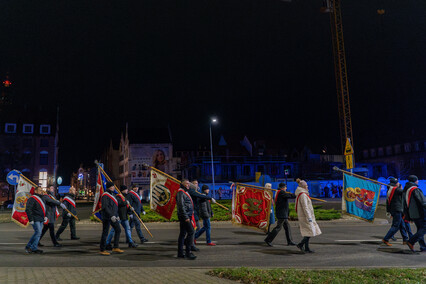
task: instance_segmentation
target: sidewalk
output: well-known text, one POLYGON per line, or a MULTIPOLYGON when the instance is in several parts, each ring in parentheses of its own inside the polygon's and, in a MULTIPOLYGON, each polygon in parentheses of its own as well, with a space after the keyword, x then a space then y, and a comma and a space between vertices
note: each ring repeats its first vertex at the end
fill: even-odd
POLYGON ((236 283, 232 281, 206 275, 206 273, 210 269, 188 268, 150 268, 140 267, 118 268, 69 267, 39 268, 26 268, 0 268, 0 284, 7 283, 32 283, 68 283, 72 284, 79 283, 89 284, 106 283, 157 283, 161 284, 176 283, 186 283, 190 284, 199 283, 236 283))

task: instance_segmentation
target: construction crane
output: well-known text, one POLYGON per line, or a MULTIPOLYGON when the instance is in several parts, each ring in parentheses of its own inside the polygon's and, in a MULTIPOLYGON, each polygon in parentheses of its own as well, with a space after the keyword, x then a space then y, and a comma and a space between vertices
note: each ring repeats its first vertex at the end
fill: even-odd
POLYGON ((342 152, 343 154, 347 138, 353 144, 352 126, 351 119, 350 103, 348 85, 347 70, 345 52, 342 21, 341 6, 341 0, 324 0, 323 3, 322 12, 330 14, 330 23, 332 39, 335 72, 337 96, 339 116, 339 121, 341 141, 342 152))

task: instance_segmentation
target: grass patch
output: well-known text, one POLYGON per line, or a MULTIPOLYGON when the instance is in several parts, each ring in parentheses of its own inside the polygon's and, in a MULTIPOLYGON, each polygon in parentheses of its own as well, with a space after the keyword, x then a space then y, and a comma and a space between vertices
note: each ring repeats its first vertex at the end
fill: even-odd
MULTIPOLYGON (((340 219, 342 215, 340 211, 333 209, 322 209, 322 205, 314 205, 314 209, 315 215, 317 220, 325 220, 340 219)), ((150 209, 149 204, 144 204, 144 208, 146 212, 146 215, 141 215, 142 222, 169 222, 169 221, 154 211, 150 209)), ((214 216, 210 219, 213 221, 230 221, 232 217, 231 215, 231 211, 228 211, 216 205, 217 204, 212 204, 212 208, 214 216)), ((295 206, 291 202, 290 207, 290 220, 297 220, 297 215, 295 211, 295 206)), ((232 200, 220 200, 219 203, 224 206, 231 210, 232 206, 232 200)), ((176 207, 170 220, 172 222, 178 222, 177 214, 177 210, 176 207)), ((90 220, 97 222, 97 220, 91 215, 90 220)))
POLYGON ((344 270, 340 269, 326 270, 307 270, 285 269, 261 269, 240 267, 242 268, 222 268, 214 269, 208 272, 209 275, 241 282, 242 283, 306 283, 396 283, 423 283, 426 278, 426 268, 417 269, 397 268, 363 269, 350 269, 344 270))
POLYGON ((11 222, 11 215, 10 213, 6 213, 4 214, 0 214, 0 223, 7 223, 11 222))

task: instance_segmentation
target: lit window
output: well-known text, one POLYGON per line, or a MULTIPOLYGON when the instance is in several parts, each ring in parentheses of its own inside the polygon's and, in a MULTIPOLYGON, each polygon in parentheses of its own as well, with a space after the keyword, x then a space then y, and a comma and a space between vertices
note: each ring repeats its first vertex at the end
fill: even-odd
POLYGON ((41 171, 40 169, 39 176, 39 185, 44 188, 47 188, 47 170, 43 169, 41 171))
POLYGON ((40 125, 40 134, 50 134, 50 125, 40 125))
POLYGON ((34 129, 34 125, 32 124, 24 124, 23 127, 23 133, 26 134, 32 134, 34 129))
POLYGON ((5 133, 16 133, 16 124, 12 123, 6 123, 5 126, 5 133))

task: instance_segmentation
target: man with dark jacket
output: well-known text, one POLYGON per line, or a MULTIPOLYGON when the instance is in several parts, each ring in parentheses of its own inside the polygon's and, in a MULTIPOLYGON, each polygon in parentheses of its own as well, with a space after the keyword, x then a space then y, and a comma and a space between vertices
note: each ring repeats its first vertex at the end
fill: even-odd
POLYGON ((414 252, 414 246, 417 241, 420 245, 420 249, 422 252, 426 251, 426 247, 424 239, 424 235, 426 231, 426 199, 423 193, 419 187, 418 189, 418 178, 414 175, 410 175, 406 184, 404 188, 403 196, 404 210, 407 220, 414 221, 417 228, 417 232, 406 242, 410 250, 414 252))
MULTIPOLYGON (((136 248, 137 246, 132 239, 131 234, 128 217, 128 214, 129 206, 125 197, 128 193, 128 189, 126 185, 121 185, 120 188, 121 194, 116 194, 116 198, 118 202, 118 214, 120 221, 119 221, 123 228, 126 236, 126 241, 128 244, 129 248, 136 248)), ((115 228, 112 228, 107 238, 106 245, 107 243, 107 249, 111 249, 111 241, 113 236, 115 232, 115 228)))
POLYGON ((391 178, 390 181, 389 188, 387 194, 386 204, 387 212, 391 213, 392 219, 392 225, 391 227, 385 236, 382 241, 386 246, 393 246, 389 242, 389 240, 399 229, 403 238, 403 242, 405 245, 408 240, 408 236, 403 223, 404 222, 402 218, 403 214, 403 190, 400 184, 396 178, 391 178))
MULTIPOLYGON (((46 232, 49 230, 50 236, 54 247, 62 247, 62 245, 57 242, 55 235, 54 228, 56 219, 60 216, 57 206, 59 206, 62 208, 66 208, 66 206, 55 198, 55 188, 52 186, 50 186, 46 193, 42 198, 44 203, 45 203, 47 212, 46 211, 46 216, 48 220, 44 225, 40 239, 41 240, 46 232)), ((39 243, 39 246, 43 246, 43 245, 39 243)))
MULTIPOLYGON (((198 203, 204 200, 210 200, 214 203, 216 203, 216 200, 211 197, 205 195, 200 193, 197 191, 198 185, 198 181, 194 180, 195 182, 192 183, 187 191, 192 199, 194 206, 194 217, 195 223, 194 227, 197 228, 199 225, 199 221, 196 220, 199 219, 198 214, 198 203)), ((191 250, 194 251, 199 251, 199 249, 195 247, 194 239, 192 239, 191 250)))
POLYGON ((100 254, 107 256, 111 254, 106 251, 106 241, 108 234, 110 226, 114 228, 115 233, 114 238, 114 247, 111 251, 118 253, 123 253, 124 251, 119 248, 119 240, 121 231, 119 223, 120 219, 118 215, 118 202, 114 195, 115 185, 111 182, 106 182, 106 191, 103 193, 101 201, 102 210, 101 210, 103 229, 100 244, 100 254))
MULTIPOLYGON (((200 200, 199 205, 199 215, 203 220, 203 227, 199 230, 197 231, 195 235, 195 239, 198 239, 205 231, 206 233, 206 242, 208 246, 215 246, 216 244, 211 241, 211 233, 210 218, 213 217, 213 214, 210 202, 210 200, 207 200, 203 199, 205 200, 200 200)), ((202 188, 202 192, 205 196, 209 194, 209 188, 207 185, 203 185, 202 188)))
MULTIPOLYGON (((80 238, 76 236, 76 232, 75 219, 72 215, 65 210, 63 210, 62 214, 63 220, 61 224, 61 225, 56 233, 56 239, 60 241, 61 241, 60 237, 61 233, 65 230, 69 223, 70 225, 71 240, 76 240, 80 239, 80 238)), ((72 214, 77 215, 75 197, 76 193, 76 189, 73 186, 69 189, 69 193, 65 194, 63 201, 66 207, 72 214)))
POLYGON ((47 220, 46 213, 46 206, 42 200, 43 192, 42 187, 37 187, 35 190, 35 194, 33 195, 27 200, 25 212, 26 212, 29 222, 32 226, 34 230, 34 234, 33 234, 25 248, 26 253, 43 253, 43 251, 38 249, 38 245, 40 237, 42 232, 43 224, 47 220))
POLYGON ((279 232, 283 226, 286 234, 287 244, 288 246, 297 244, 292 241, 291 230, 290 225, 288 221, 289 211, 289 204, 288 199, 297 197, 294 194, 286 191, 287 187, 285 183, 279 183, 279 190, 276 194, 275 199, 275 210, 277 219, 278 219, 276 227, 270 232, 264 241, 265 241, 268 246, 272 246, 272 242, 279 232))
MULTIPOLYGON (((146 214, 142 204, 141 199, 137 192, 138 192, 138 188, 137 186, 133 186, 132 190, 126 195, 125 196, 130 205, 134 210, 139 217, 141 213, 144 215, 146 214)), ((137 234, 140 239, 141 244, 148 241, 144 236, 141 229, 141 224, 138 218, 134 215, 133 211, 130 211, 129 214, 130 222, 129 220, 130 230, 130 235, 134 226, 136 229, 137 234)))
POLYGON ((191 250, 191 246, 193 242, 194 230, 195 224, 194 211, 194 207, 192 199, 189 193, 190 184, 189 180, 185 179, 184 178, 176 196, 177 213, 180 224, 180 232, 178 240, 178 258, 184 258, 192 260, 196 259, 196 256, 192 254, 191 250), (185 253, 184 255, 183 248, 185 243, 185 253))

